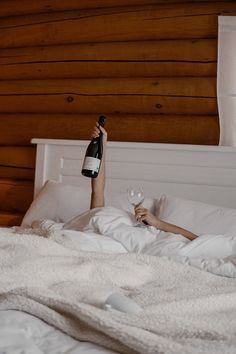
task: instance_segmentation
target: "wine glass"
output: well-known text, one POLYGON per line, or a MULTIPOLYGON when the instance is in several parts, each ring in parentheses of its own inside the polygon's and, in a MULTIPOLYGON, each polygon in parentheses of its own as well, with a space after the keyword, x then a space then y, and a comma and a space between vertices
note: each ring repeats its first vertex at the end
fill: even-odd
POLYGON ((144 193, 142 189, 143 188, 133 188, 131 187, 127 189, 127 197, 129 202, 135 207, 140 206, 144 200, 144 193))
MULTIPOLYGON (((131 187, 127 189, 127 197, 128 201, 132 204, 134 208, 140 206, 143 202, 145 198, 144 193, 142 188, 138 187, 139 188, 133 188, 131 187)), ((148 225, 148 223, 144 221, 143 220, 142 224, 148 225)))

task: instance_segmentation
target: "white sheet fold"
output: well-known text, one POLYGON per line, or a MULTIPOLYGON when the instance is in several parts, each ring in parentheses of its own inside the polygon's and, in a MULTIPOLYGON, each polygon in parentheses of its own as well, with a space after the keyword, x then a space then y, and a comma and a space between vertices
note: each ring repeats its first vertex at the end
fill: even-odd
MULTIPOLYGON (((70 227, 74 230, 80 230, 87 234, 93 232, 105 236, 104 240, 100 239, 102 243, 106 238, 115 241, 112 251, 125 252, 125 251, 142 253, 157 256, 163 256, 172 257, 173 259, 219 275, 231 277, 236 277, 236 269, 234 261, 236 258, 236 235, 202 235, 193 241, 190 241, 181 235, 178 235, 165 232, 161 232, 153 227, 142 227, 134 218, 133 214, 111 207, 107 207, 89 211, 77 217, 63 228, 70 227), (121 248, 116 247, 120 244, 121 248)), ((67 230, 68 234, 73 230, 67 230)))

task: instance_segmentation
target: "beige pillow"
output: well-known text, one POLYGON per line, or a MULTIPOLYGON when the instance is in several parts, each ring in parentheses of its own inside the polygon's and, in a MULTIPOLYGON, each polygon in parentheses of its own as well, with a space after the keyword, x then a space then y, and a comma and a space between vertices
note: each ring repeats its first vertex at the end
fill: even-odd
POLYGON ((39 193, 30 206, 24 217, 22 221, 22 226, 31 225, 32 221, 39 219, 49 219, 53 220, 57 222, 65 222, 69 220, 73 217, 84 212, 89 209, 90 201, 90 190, 77 186, 64 183, 56 182, 58 181, 48 180, 45 184, 39 193))

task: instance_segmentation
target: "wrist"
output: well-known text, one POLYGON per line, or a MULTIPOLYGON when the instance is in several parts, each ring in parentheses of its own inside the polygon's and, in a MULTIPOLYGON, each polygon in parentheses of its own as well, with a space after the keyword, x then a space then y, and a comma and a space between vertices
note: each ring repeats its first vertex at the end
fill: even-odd
POLYGON ((156 218, 153 224, 153 226, 154 226, 158 229, 160 229, 160 220, 159 220, 156 218))
POLYGON ((156 218, 154 226, 158 229, 160 229, 161 231, 162 227, 162 221, 161 220, 156 218))

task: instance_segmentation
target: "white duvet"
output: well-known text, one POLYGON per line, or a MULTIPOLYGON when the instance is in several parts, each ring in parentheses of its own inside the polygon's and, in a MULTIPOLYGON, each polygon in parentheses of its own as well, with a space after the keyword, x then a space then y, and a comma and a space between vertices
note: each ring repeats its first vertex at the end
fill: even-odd
MULTIPOLYGON (((158 256, 163 256, 168 257, 182 263, 188 264, 219 275, 231 277, 236 277, 236 235, 203 235, 192 241, 190 241, 181 235, 162 232, 153 227, 140 225, 135 219, 133 215, 125 211, 111 207, 94 209, 76 217, 69 222, 61 225, 50 223, 53 229, 57 227, 62 228, 61 232, 73 241, 80 250, 110 252, 134 252, 158 256)), ((51 221, 43 221, 43 223, 36 222, 34 226, 41 225, 47 228, 51 221)))
MULTIPOLYGON (((169 353, 196 354, 223 353, 234 354, 236 346, 236 286, 234 256, 222 258, 199 258, 200 246, 202 237, 206 257, 206 245, 210 244, 214 236, 207 235, 199 237, 194 248, 194 241, 190 242, 178 235, 164 234, 153 228, 137 226, 136 222, 131 215, 113 208, 102 208, 83 215, 66 224, 58 224, 49 220, 35 221, 31 228, 16 227, 9 229, 0 229, 0 310, 14 309, 27 312, 43 320, 77 339, 89 341, 126 354, 136 353, 145 354, 169 353), (116 311, 107 311, 103 309, 103 302, 113 292, 120 292, 134 299, 144 309, 140 314, 130 315, 116 311), (206 270, 226 276, 218 276, 174 261, 168 258, 189 262, 198 267, 202 261, 206 263, 206 270), (195 252, 195 257, 188 256, 185 252, 195 252), (223 271, 222 264, 230 266, 223 271)), ((234 242, 232 237, 232 249, 223 250, 225 255, 233 250, 234 242)))

